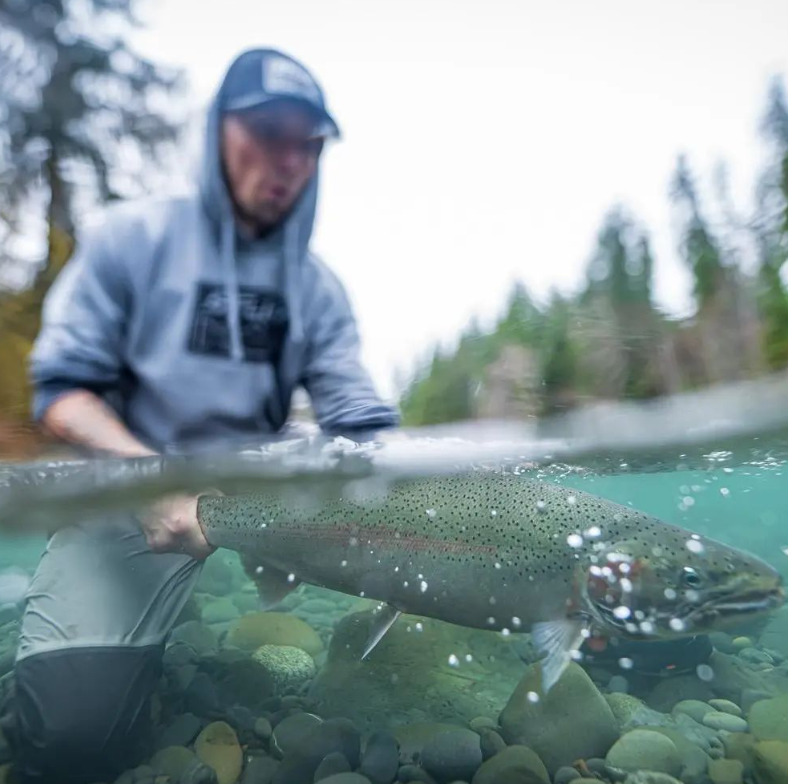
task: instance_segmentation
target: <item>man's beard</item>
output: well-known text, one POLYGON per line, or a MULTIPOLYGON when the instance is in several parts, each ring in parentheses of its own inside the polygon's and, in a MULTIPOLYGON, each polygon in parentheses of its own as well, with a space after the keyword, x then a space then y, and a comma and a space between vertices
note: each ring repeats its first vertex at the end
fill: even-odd
POLYGON ((246 209, 234 200, 232 200, 237 218, 250 227, 256 238, 266 238, 282 226, 293 212, 294 204, 284 210, 279 210, 274 207, 251 211, 246 209))

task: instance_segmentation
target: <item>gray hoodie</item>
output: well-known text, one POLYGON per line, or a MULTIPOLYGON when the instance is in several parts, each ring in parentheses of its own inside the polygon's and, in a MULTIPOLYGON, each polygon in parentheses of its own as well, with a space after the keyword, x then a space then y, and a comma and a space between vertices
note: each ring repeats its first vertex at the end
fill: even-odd
POLYGON ((318 423, 327 433, 352 433, 397 425, 398 413, 381 401, 359 358, 359 338, 347 296, 337 277, 309 251, 318 191, 317 175, 309 184, 285 224, 262 242, 239 238, 220 164, 219 133, 223 91, 221 87, 209 111, 203 165, 197 192, 190 197, 121 203, 106 209, 99 224, 86 234, 45 300, 42 328, 30 358, 36 419, 65 391, 83 387, 106 397, 133 433, 157 449, 177 449, 229 439, 253 438, 280 430, 287 419, 293 392, 300 384, 308 391, 318 423))

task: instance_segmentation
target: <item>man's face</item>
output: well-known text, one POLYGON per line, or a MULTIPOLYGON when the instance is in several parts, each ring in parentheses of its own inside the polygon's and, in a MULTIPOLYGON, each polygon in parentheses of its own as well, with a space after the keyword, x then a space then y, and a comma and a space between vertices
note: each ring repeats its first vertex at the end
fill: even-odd
POLYGON ((224 118, 222 126, 222 155, 226 177, 239 218, 257 229, 267 230, 279 225, 289 212, 315 171, 324 140, 314 135, 315 119, 308 110, 297 106, 275 106, 229 114, 224 118))

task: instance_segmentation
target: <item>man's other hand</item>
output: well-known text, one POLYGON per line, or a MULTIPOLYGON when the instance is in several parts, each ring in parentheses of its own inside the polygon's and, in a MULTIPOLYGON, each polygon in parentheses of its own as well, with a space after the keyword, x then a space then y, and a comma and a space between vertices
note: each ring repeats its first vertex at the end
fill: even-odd
POLYGON ((198 495, 174 495, 160 500, 140 515, 140 522, 150 549, 155 552, 178 552, 185 553, 198 560, 203 560, 217 549, 208 543, 199 524, 197 517, 197 507, 198 495))

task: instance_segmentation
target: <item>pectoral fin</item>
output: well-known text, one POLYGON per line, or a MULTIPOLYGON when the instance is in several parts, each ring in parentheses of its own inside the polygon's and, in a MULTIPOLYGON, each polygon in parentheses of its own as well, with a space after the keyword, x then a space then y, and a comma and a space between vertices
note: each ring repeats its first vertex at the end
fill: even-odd
POLYGON ((374 616, 369 635, 365 643, 361 659, 365 659, 385 635, 395 622, 401 613, 400 610, 389 604, 383 604, 376 612, 374 616))
POLYGON ((584 631, 587 627, 586 622, 579 620, 563 620, 535 623, 531 630, 532 640, 537 649, 544 654, 541 664, 543 690, 545 694, 554 686, 569 663, 572 659, 572 653, 580 648, 584 638, 584 631))
POLYGON ((242 555, 241 561, 247 575, 257 587, 261 610, 265 610, 276 605, 300 584, 299 580, 293 579, 285 572, 270 566, 259 564, 253 557, 246 557, 242 555))

